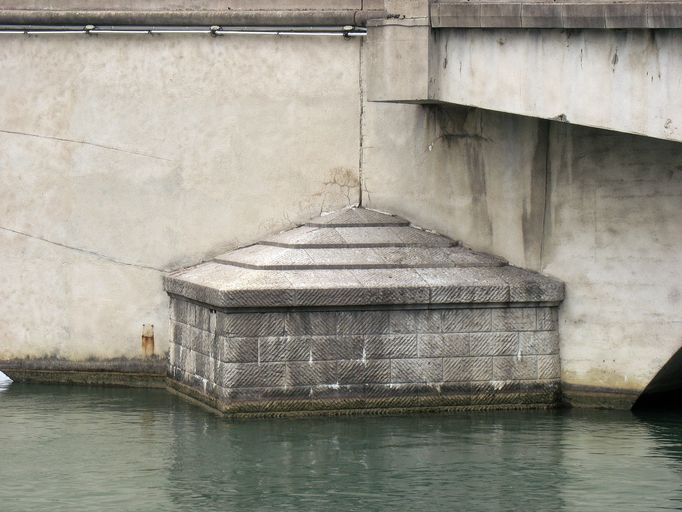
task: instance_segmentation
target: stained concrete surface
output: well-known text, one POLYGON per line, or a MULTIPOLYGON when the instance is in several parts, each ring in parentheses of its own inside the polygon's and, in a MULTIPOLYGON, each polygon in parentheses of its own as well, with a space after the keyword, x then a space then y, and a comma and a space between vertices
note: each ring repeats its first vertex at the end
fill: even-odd
POLYGON ((679 29, 631 30, 560 29, 522 29, 430 28, 427 21, 419 19, 373 21, 368 37, 372 45, 367 81, 368 99, 375 101, 452 104, 463 105, 682 142, 682 99, 678 92, 682 84, 682 33, 679 29))
POLYGON ((364 193, 369 206, 387 209, 454 238, 465 240, 475 249, 492 252, 509 259, 510 263, 538 270, 566 281, 566 298, 561 309, 562 381, 570 399, 573 388, 623 392, 629 405, 682 345, 680 312, 682 281, 682 146, 677 143, 468 108, 368 103, 364 153, 364 193), (403 127, 393 132, 385 128, 389 122, 403 127))
POLYGON ((0 359, 46 356, 75 359, 139 356, 142 324, 154 324, 158 354, 168 349, 167 300, 162 287, 162 273, 229 249, 358 200, 359 108, 359 41, 336 38, 317 39, 313 45, 309 38, 167 36, 155 37, 119 36, 104 38, 3 36, 0 54, 4 80, 0 97, 0 267, 0 359))
MULTIPOLYGON (((418 224, 506 258, 513 264, 545 271, 568 283, 561 326, 565 390, 581 386, 632 393, 635 397, 682 344, 680 318, 680 178, 681 146, 675 143, 470 108, 365 103, 360 120, 360 96, 366 96, 368 73, 359 79, 360 41, 293 39, 100 37, 69 39, 4 36, 0 56, 5 72, 0 104, 0 213, 0 358, 50 356, 72 358, 138 356, 142 323, 154 323, 160 352, 168 338, 166 304, 160 273, 217 255, 308 219, 311 215, 358 201, 358 151, 362 147, 364 204, 404 215, 418 224)), ((621 104, 644 109, 641 91, 634 88, 621 104)), ((613 32, 608 38, 637 42, 648 33, 613 32)), ((607 63, 616 81, 625 57, 619 45, 617 64, 607 63)), ((662 31, 657 42, 678 36, 662 31)), ((673 77, 663 73, 661 81, 674 84, 673 77)), ((362 61, 372 64, 365 50, 362 61)))

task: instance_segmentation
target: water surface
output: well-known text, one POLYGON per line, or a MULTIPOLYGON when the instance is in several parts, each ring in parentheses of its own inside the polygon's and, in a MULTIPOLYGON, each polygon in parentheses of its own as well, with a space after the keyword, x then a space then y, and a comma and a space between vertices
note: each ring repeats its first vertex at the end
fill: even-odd
POLYGON ((145 511, 223 510, 228 511, 289 510, 436 511, 581 511, 682 509, 682 416, 678 413, 639 414, 607 411, 551 411, 468 413, 445 416, 371 417, 226 421, 163 391, 14 384, 0 392, 0 511, 140 510, 145 511))

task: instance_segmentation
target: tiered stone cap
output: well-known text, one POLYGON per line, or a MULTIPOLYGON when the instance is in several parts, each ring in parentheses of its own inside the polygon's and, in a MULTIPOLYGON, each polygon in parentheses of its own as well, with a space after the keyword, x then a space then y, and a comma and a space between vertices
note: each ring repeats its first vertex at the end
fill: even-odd
POLYGON ((446 237, 411 226, 409 222, 397 216, 361 208, 350 208, 313 219, 304 225, 270 237, 256 244, 223 254, 208 262, 172 273, 165 278, 166 292, 220 308, 309 307, 409 304, 417 305, 503 303, 531 302, 558 303, 564 298, 563 284, 555 279, 511 266, 502 258, 473 251, 446 237))

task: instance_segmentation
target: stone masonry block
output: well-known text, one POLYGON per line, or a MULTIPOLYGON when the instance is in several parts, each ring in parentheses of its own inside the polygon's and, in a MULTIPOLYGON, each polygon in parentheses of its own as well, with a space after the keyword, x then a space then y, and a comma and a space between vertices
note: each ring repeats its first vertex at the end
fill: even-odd
POLYGON ((559 354, 559 333, 556 331, 537 331, 535 332, 523 332, 519 333, 520 353, 524 355, 547 354, 559 354))
POLYGON ((417 324, 416 317, 419 313, 417 311, 405 310, 395 310, 389 312, 390 322, 390 333, 404 333, 408 334, 415 333, 417 324))
POLYGON ((211 331, 215 326, 214 320, 216 315, 209 308, 203 307, 181 299, 172 298, 170 308, 170 316, 172 320, 207 331, 211 331))
POLYGON ((393 335, 370 335, 365 337, 365 357, 369 359, 412 358, 417 357, 417 335, 402 334, 395 334, 393 335))
POLYGON ((494 380, 532 380, 537 379, 538 373, 538 365, 537 356, 524 356, 520 357, 512 356, 505 356, 503 357, 497 357, 493 358, 493 376, 494 380))
POLYGON ((315 361, 327 360, 354 359, 363 359, 364 339, 360 336, 327 336, 325 337, 315 337, 311 338, 312 352, 312 359, 315 361))
POLYGON ((433 303, 483 303, 488 302, 493 303, 508 302, 509 298, 509 291, 508 287, 504 285, 488 284, 481 284, 477 285, 435 286, 431 289, 431 299, 433 303))
POLYGON ((489 381, 493 379, 493 357, 458 357, 456 358, 445 358, 443 361, 443 381, 454 382, 481 381, 489 381))
POLYGON ((451 334, 418 334, 418 349, 419 357, 423 358, 453 356, 465 356, 469 355, 469 335, 465 333, 455 333, 451 334))
POLYGON ((214 365, 215 360, 208 356, 200 353, 194 352, 195 362, 195 374, 199 377, 212 380, 214 376, 214 365))
POLYGON ((531 331, 536 329, 536 308, 497 308, 492 310, 492 328, 496 331, 531 331))
POLYGON ((421 310, 417 312, 416 319, 416 327, 418 333, 439 333, 442 329, 442 315, 440 310, 421 310))
POLYGON ((188 325, 194 325, 194 310, 191 303, 184 300, 173 297, 170 302, 170 318, 175 321, 188 325))
POLYGON ((561 375, 560 357, 557 353, 553 355, 544 355, 538 356, 538 379, 559 379, 561 375))
POLYGON ((258 340, 259 344, 259 362, 292 361, 309 361, 311 358, 311 339, 306 337, 263 337, 258 340))
POLYGON ((469 332, 490 331, 492 326, 492 316, 491 309, 451 309, 442 311, 442 328, 443 332, 469 332))
POLYGON ((189 374, 194 375, 196 372, 196 352, 189 349, 183 348, 181 356, 183 363, 181 367, 183 371, 189 374))
POLYGON ((180 345, 177 344, 172 341, 169 344, 169 366, 171 367, 176 366, 179 358, 180 345))
POLYGON ((287 314, 286 321, 286 328, 287 334, 294 336, 307 335, 307 336, 326 335, 334 335, 337 333, 338 313, 334 312, 297 312, 287 314))
POLYGON ((438 358, 432 359, 413 359, 391 360, 391 382, 396 383, 424 383, 441 382, 442 378, 442 359, 438 358))
POLYGON ((225 362, 258 362, 258 350, 259 338, 228 338, 222 336, 218 338, 218 360, 225 362))
POLYGON ((216 314, 209 309, 205 307, 194 305, 195 312, 194 317, 194 326, 205 331, 211 332, 215 332, 215 320, 216 314))
POLYGON ((365 361, 338 361, 338 381, 340 385, 351 384, 379 384, 391 382, 391 362, 388 360, 369 360, 365 361))
POLYGON ((219 363, 217 370, 216 380, 216 384, 226 388, 245 387, 276 387, 285 385, 285 363, 219 363))
POLYGON ((189 346, 192 350, 208 355, 212 355, 215 353, 214 338, 215 338, 213 334, 195 327, 189 327, 189 346))
POLYGON ((558 327, 558 308, 554 307, 544 307, 540 308, 537 308, 536 312, 537 318, 537 330, 546 331, 556 330, 558 327))
POLYGON ((188 358, 191 353, 190 350, 180 345, 175 345, 176 349, 175 362, 175 366, 183 370, 183 371, 187 371, 188 363, 188 358))
POLYGON ((287 386, 304 386, 327 385, 334 384, 338 382, 337 371, 337 361, 324 361, 322 362, 287 362, 287 374, 286 378, 287 386))
POLYGON ((470 356, 476 356, 503 355, 517 355, 519 346, 519 338, 518 333, 506 333, 493 332, 489 333, 473 333, 469 335, 470 347, 470 356))
POLYGON ((171 329, 170 336, 170 340, 174 343, 178 345, 185 346, 189 346, 191 341, 190 336, 190 326, 176 321, 171 321, 170 327, 171 329))
POLYGON ((339 313, 338 333, 342 335, 371 334, 383 334, 389 332, 389 311, 344 311, 339 313))
POLYGON ((246 337, 273 336, 282 336, 285 332, 285 314, 281 313, 218 313, 217 326, 218 333, 223 336, 246 337))

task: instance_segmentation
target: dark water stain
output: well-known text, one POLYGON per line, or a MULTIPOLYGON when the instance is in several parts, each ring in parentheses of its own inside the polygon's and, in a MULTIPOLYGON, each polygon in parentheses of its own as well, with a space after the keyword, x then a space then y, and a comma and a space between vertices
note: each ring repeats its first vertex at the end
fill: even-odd
POLYGON ((542 249, 544 234, 544 226, 546 219, 549 168, 550 164, 548 152, 549 136, 549 129, 550 123, 546 121, 538 121, 536 125, 536 138, 530 172, 530 193, 528 199, 524 200, 521 226, 522 228, 525 265, 534 270, 541 270, 542 249))

